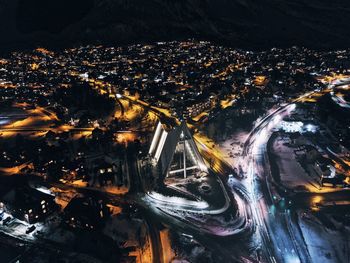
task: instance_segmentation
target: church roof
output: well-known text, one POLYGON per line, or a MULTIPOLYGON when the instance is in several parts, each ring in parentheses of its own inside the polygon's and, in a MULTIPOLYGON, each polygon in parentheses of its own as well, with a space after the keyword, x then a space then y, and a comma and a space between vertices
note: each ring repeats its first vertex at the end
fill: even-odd
POLYGON ((149 152, 151 156, 157 163, 160 168, 162 175, 167 174, 173 159, 177 144, 181 141, 185 140, 190 148, 195 158, 199 168, 202 170, 206 170, 206 166, 202 157, 200 154, 195 142, 190 131, 187 126, 186 122, 184 120, 180 125, 169 130, 166 130, 166 127, 160 122, 159 122, 155 131, 149 152))

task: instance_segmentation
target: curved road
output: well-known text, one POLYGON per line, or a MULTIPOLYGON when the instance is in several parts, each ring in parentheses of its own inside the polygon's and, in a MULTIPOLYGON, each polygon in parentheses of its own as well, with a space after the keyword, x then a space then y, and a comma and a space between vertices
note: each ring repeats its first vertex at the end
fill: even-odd
POLYGON ((280 107, 262 119, 252 130, 244 144, 243 155, 239 163, 246 164, 245 169, 247 173, 246 177, 242 182, 249 191, 251 198, 251 203, 254 219, 261 241, 263 256, 267 262, 310 262, 311 260, 305 244, 299 233, 294 229, 289 210, 281 210, 276 207, 270 185, 271 177, 268 162, 266 155, 266 146, 268 139, 272 132, 272 130, 278 121, 282 119, 288 112, 294 108, 294 102, 300 101, 304 98, 312 95, 315 92, 308 92, 289 103, 280 107))

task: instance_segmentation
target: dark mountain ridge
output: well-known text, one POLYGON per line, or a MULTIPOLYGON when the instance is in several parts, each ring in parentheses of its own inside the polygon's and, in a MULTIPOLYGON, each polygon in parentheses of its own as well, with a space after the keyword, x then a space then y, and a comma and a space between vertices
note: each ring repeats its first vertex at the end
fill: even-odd
POLYGON ((53 46, 68 46, 91 43, 114 44, 120 44, 169 40, 181 40, 189 38, 205 39, 236 47, 252 49, 261 49, 273 47, 285 47, 295 45, 306 46, 312 48, 329 49, 350 47, 350 22, 350 1, 342 0, 194 0, 48 0, 0 0, 0 35, 0 48, 15 48, 19 46, 34 46, 38 45, 53 46))

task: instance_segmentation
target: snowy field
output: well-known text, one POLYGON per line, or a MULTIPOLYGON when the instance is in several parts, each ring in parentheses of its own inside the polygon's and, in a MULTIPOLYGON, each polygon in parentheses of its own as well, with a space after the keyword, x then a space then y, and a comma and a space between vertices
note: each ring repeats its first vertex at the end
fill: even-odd
POLYGON ((316 218, 309 214, 308 213, 306 217, 299 213, 300 226, 306 243, 311 257, 316 262, 329 263, 340 262, 338 263, 350 262, 350 237, 349 239, 350 232, 348 228, 338 227, 334 230, 328 229, 319 222, 316 218))

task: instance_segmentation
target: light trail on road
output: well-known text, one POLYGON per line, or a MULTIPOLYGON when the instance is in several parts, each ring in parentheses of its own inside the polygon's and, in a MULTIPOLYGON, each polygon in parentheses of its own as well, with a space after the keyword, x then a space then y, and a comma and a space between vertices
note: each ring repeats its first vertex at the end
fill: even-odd
POLYGON ((314 96, 319 96, 319 92, 311 91, 300 96, 289 103, 280 107, 273 111, 257 123, 249 135, 244 145, 243 152, 240 163, 244 165, 247 172, 246 179, 242 181, 250 194, 252 215, 257 226, 263 247, 263 251, 265 255, 265 259, 269 262, 310 262, 309 253, 303 249, 296 239, 295 235, 292 230, 290 216, 287 212, 281 213, 277 211, 274 203, 274 199, 270 189, 269 177, 264 170, 264 156, 266 152, 266 145, 268 140, 272 133, 273 128, 283 119, 283 117, 295 109, 295 103, 302 102, 306 99, 310 99, 314 96), (257 194, 258 188, 255 181, 260 179, 262 184, 266 184, 268 191, 257 194))

